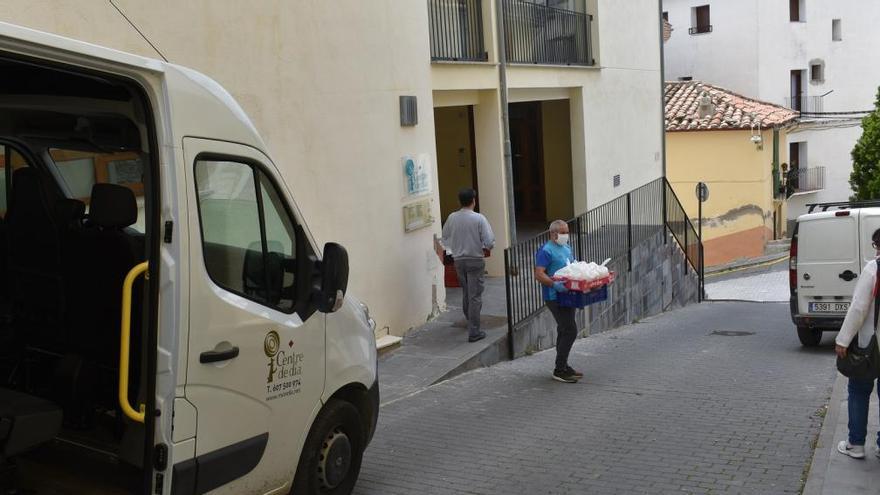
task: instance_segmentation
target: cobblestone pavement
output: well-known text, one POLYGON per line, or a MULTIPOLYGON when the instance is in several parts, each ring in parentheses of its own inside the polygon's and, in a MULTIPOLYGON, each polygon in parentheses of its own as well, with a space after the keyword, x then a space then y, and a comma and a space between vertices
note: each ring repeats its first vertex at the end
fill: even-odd
POLYGON ((570 362, 587 375, 579 384, 569 385, 550 380, 554 350, 468 373, 382 407, 378 431, 365 457, 356 494, 522 494, 737 493, 760 494, 799 493, 821 423, 820 411, 827 402, 835 373, 830 342, 817 349, 802 349, 791 325, 785 304, 725 303, 694 305, 632 325, 577 341, 570 362))
POLYGON ((735 274, 710 278, 706 278, 705 287, 708 298, 712 300, 733 300, 767 302, 788 302, 790 294, 788 277, 787 264, 783 262, 776 264, 772 268, 755 273, 744 275, 735 274))

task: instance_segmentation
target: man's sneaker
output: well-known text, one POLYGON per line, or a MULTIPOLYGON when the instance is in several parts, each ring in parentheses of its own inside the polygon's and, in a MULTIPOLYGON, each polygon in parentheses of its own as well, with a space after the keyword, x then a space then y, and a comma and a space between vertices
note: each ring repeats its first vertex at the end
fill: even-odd
POLYGON ((468 341, 472 343, 483 339, 488 335, 483 331, 480 332, 480 333, 474 336, 470 336, 468 340, 468 341))
POLYGON ((566 383, 577 383, 578 378, 567 370, 555 370, 552 375, 554 380, 566 383))
POLYGON ((569 366, 567 366, 565 371, 571 375, 578 379, 580 379, 584 377, 583 373, 574 369, 569 366))
POLYGON ((841 453, 850 457, 857 459, 864 459, 865 455, 865 450, 863 445, 852 445, 847 441, 845 440, 838 443, 837 450, 841 453))

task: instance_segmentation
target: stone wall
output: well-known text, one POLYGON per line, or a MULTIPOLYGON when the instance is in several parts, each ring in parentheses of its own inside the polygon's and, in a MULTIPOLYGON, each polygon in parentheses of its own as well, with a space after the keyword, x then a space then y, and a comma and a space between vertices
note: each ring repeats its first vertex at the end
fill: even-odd
MULTIPOLYGON (((633 271, 628 271, 628 260, 626 256, 612 260, 607 266, 617 273, 617 279, 609 288, 609 296, 607 300, 577 311, 576 318, 581 337, 629 324, 665 311, 697 302, 699 286, 697 274, 687 263, 683 252, 668 230, 663 229, 636 246, 632 254, 633 271)), ((514 355, 518 357, 556 346, 556 324, 548 309, 544 308, 531 317, 516 325, 514 329, 514 355)))

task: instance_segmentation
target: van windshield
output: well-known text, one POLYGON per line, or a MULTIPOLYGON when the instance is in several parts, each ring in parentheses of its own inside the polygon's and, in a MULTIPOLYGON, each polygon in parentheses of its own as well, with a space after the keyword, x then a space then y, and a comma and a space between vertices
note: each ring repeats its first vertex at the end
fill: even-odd
POLYGON ((63 183, 68 197, 84 201, 88 212, 92 186, 97 183, 109 183, 125 186, 134 192, 138 206, 138 221, 130 227, 141 233, 145 232, 144 221, 144 188, 143 177, 147 154, 138 152, 90 152, 53 148, 49 153, 55 165, 58 177, 63 183))

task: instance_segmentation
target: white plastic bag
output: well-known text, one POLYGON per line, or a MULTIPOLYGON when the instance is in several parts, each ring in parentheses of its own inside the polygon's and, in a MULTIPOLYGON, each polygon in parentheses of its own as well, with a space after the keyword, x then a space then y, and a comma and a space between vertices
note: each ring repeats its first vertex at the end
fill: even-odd
POLYGON ((604 265, 610 260, 606 260, 601 266, 593 262, 588 262, 580 261, 571 263, 557 271, 554 275, 565 277, 569 279, 576 280, 592 281, 598 279, 608 276, 609 271, 604 265))

